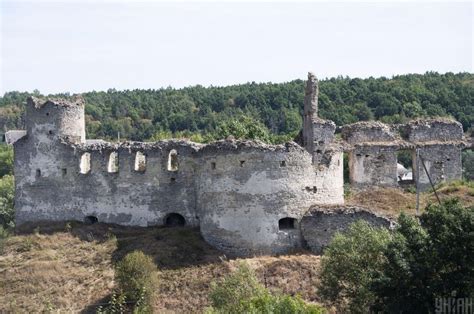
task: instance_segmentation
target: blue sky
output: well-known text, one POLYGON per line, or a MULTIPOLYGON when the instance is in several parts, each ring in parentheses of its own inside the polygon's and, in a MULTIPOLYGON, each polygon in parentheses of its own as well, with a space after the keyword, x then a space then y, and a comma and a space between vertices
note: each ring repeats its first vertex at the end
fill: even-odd
POLYGON ((37 89, 44 93, 69 92, 83 92, 93 90, 175 87, 194 85, 226 85, 251 81, 262 82, 280 82, 306 77, 307 71, 314 71, 319 78, 346 75, 353 77, 384 76, 431 71, 446 72, 473 72, 473 2, 397 2, 334 3, 324 2, 272 2, 250 3, 183 2, 165 3, 113 1, 103 2, 24 2, 0 0, 1 37, 0 94, 10 90, 30 91, 37 89))

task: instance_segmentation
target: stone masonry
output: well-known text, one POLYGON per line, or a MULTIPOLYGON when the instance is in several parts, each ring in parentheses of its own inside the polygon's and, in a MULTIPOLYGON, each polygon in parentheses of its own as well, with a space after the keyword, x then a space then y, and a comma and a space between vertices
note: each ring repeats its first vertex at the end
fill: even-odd
MULTIPOLYGON (((397 186, 397 151, 403 149, 413 151, 413 156, 421 156, 432 178, 436 183, 461 178, 461 151, 470 145, 464 138, 461 125, 449 119, 419 120, 400 126, 390 126, 377 122, 362 122, 342 127, 342 139, 336 139, 334 122, 318 118, 318 81, 311 72, 308 76, 304 106, 303 146, 290 142, 283 145, 269 145, 257 141, 223 140, 204 145, 182 140, 113 143, 100 140, 87 140, 85 132, 84 102, 80 96, 72 100, 30 98, 27 103, 26 130, 6 132, 6 141, 14 145, 15 203, 17 226, 27 222, 72 220, 142 226, 185 225, 199 227, 204 238, 207 242, 229 254, 244 256, 256 254, 286 253, 310 243, 318 253, 330 240, 321 229, 341 230, 348 224, 344 214, 387 225, 368 211, 343 210, 343 152, 348 152, 351 183, 354 188, 359 189, 374 186, 397 186), (320 220, 321 211, 308 210, 313 206, 334 206, 334 214, 320 220)), ((420 186, 427 188, 429 183, 426 174, 419 172, 420 186)))

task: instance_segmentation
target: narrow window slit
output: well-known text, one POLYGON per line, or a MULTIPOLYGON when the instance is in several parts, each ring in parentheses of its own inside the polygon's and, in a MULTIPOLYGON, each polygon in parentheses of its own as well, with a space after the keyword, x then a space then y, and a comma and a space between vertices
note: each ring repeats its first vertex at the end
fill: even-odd
POLYGON ((118 153, 116 152, 111 152, 109 156, 108 165, 108 169, 106 170, 110 173, 117 173, 119 170, 119 162, 118 153))
POLYGON ((90 153, 86 152, 81 155, 80 164, 80 173, 83 174, 87 174, 90 172, 91 168, 91 157, 90 153))
POLYGON ((174 149, 173 149, 169 152, 168 159, 167 170, 170 171, 177 171, 178 169, 178 154, 176 150, 174 149))
POLYGON ((145 172, 146 168, 146 156, 141 152, 136 152, 135 161, 134 170, 138 172, 145 172))

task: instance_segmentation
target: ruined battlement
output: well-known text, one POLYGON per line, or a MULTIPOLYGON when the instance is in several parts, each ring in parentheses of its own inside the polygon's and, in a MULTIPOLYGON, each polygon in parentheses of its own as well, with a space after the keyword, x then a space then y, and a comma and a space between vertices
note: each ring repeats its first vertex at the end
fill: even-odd
MULTIPOLYGON (((229 139, 203 144, 182 140, 169 140, 154 142, 126 142, 115 143, 97 139, 85 139, 84 101, 80 96, 69 101, 58 99, 28 99, 26 111, 26 130, 7 132, 6 138, 14 147, 16 225, 31 221, 87 220, 141 226, 186 225, 199 227, 204 238, 207 242, 229 254, 242 255, 282 253, 301 247, 305 243, 312 243, 319 248, 323 247, 329 234, 309 231, 311 224, 320 227, 334 224, 335 219, 350 220, 344 211, 329 215, 309 209, 315 206, 323 207, 329 205, 340 209, 344 202, 343 153, 347 151, 349 159, 350 185, 357 189, 379 186, 399 186, 398 153, 405 149, 414 156, 422 156, 434 183, 461 178, 461 150, 472 144, 463 137, 462 128, 458 122, 445 119, 416 120, 405 125, 392 126, 373 121, 357 123, 341 127, 342 139, 336 139, 336 123, 318 117, 318 80, 310 72, 306 86, 301 146, 294 142, 278 145, 271 145, 257 141, 229 139), (318 215, 324 215, 324 220, 313 219, 318 215)), ((423 187, 429 183, 426 175, 414 172, 423 187)), ((385 223, 368 213, 356 214, 379 223, 385 223)))
POLYGON ((452 141, 459 141, 463 140, 464 133, 463 132, 462 124, 449 118, 438 118, 436 119, 419 119, 410 122, 402 128, 405 137, 408 141, 415 142, 420 142, 437 141, 441 142, 452 141))
POLYGON ((393 142, 399 138, 388 125, 385 124, 378 121, 364 121, 348 125, 346 125, 341 128, 341 132, 342 138, 350 144, 364 143, 375 142, 393 142))

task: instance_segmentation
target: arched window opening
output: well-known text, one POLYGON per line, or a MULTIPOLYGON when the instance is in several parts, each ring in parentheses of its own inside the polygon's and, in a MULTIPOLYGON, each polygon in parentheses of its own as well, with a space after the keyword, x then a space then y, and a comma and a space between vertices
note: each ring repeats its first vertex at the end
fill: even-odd
POLYGON ((178 154, 176 150, 174 149, 172 149, 169 154, 168 159, 168 163, 167 170, 170 171, 177 171, 178 169, 178 154))
POLYGON ((107 169, 109 173, 117 173, 119 170, 119 162, 118 153, 116 152, 111 152, 109 156, 108 165, 108 169, 107 169))
POLYGON ((86 216, 84 219, 84 223, 87 224, 93 224, 98 223, 98 218, 95 216, 86 216))
POLYGON ((145 172, 146 168, 146 156, 141 152, 136 152, 134 170, 138 172, 145 172))
POLYGON ((408 185, 416 183, 414 179, 415 177, 415 169, 414 165, 415 157, 415 150, 398 150, 397 153, 397 180, 400 185, 408 185))
POLYGON ((37 178, 41 177, 41 170, 40 169, 36 169, 36 176, 37 178))
POLYGON ((164 222, 165 226, 173 227, 177 227, 184 226, 186 222, 185 223, 185 219, 182 215, 175 213, 171 213, 165 217, 165 221, 164 222))
POLYGON ((91 158, 91 157, 90 153, 86 152, 81 155, 80 164, 80 173, 82 174, 86 174, 90 172, 91 166, 91 162, 90 164, 91 158))
POLYGON ((279 220, 279 230, 291 230, 296 228, 296 219, 294 218, 286 217, 279 220))

